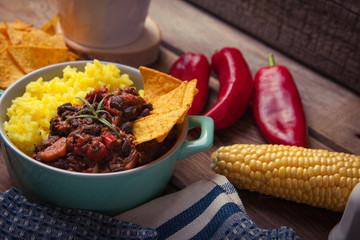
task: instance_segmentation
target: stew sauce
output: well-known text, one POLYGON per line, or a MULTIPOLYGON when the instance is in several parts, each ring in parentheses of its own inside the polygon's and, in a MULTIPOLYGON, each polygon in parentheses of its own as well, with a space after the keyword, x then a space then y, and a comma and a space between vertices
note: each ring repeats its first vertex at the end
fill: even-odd
POLYGON ((86 114, 91 114, 86 105, 73 105, 70 103, 66 103, 58 107, 57 114, 50 122, 50 133, 48 139, 42 142, 40 146, 35 146, 33 157, 37 160, 58 168, 79 172, 96 173, 116 172, 131 169, 148 163, 156 159, 166 153, 176 141, 176 126, 171 131, 168 136, 163 142, 159 143, 155 140, 137 145, 134 144, 135 137, 132 135, 133 121, 140 118, 147 116, 153 108, 152 105, 144 100, 133 87, 127 86, 123 89, 118 88, 113 91, 111 96, 105 97, 109 94, 107 88, 103 87, 95 90, 87 94, 85 98, 96 109, 103 98, 105 98, 101 107, 98 117, 105 119, 117 130, 117 133, 97 119, 89 117, 74 117, 86 114))

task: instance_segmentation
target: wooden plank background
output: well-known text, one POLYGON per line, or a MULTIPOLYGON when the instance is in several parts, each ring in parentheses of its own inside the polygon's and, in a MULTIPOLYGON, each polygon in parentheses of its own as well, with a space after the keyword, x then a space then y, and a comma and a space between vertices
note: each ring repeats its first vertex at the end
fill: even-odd
MULTIPOLYGON (((262 67, 266 66, 269 53, 273 53, 278 64, 285 65, 292 74, 300 92, 306 115, 310 134, 310 147, 315 148, 320 148, 351 153, 360 155, 360 111, 358 111, 360 104, 360 99, 358 95, 330 80, 307 66, 300 64, 295 60, 264 44, 260 41, 216 18, 211 14, 199 14, 199 10, 193 7, 185 1, 152 0, 162 4, 151 4, 149 14, 160 26, 162 33, 162 46, 159 59, 152 67, 168 73, 171 65, 180 53, 187 52, 203 53, 209 59, 216 50, 226 46, 236 47, 240 49, 248 63, 252 74, 262 67), (181 9, 181 14, 172 14, 172 9, 181 9)), ((256 126, 250 108, 245 116, 231 128, 215 132, 215 146, 236 143, 260 143, 265 142, 256 126)), ((210 85, 209 100, 204 109, 210 108, 217 99, 219 84, 216 78, 210 78, 210 85)))
MULTIPOLYGON (((159 58, 151 67, 167 73, 172 63, 184 52, 190 52, 201 53, 210 58, 214 51, 226 46, 232 46, 240 49, 248 63, 253 74, 260 68, 266 65, 269 53, 274 53, 277 63, 284 65, 290 70, 299 89, 306 114, 310 132, 310 147, 315 148, 321 148, 336 151, 343 151, 360 155, 360 111, 358 111, 360 104, 360 96, 326 77, 313 68, 301 63, 282 50, 273 47, 259 38, 255 38, 247 31, 243 31, 207 11, 200 9, 188 1, 151 0, 149 14, 159 25, 162 32, 162 39, 159 58)), ((302 239, 327 239, 330 229, 341 219, 341 214, 255 193, 244 190, 239 190, 239 194, 251 219, 261 228, 273 228, 285 225, 293 228, 302 239)), ((214 145, 209 150, 194 155, 178 162, 169 186, 168 192, 181 189, 192 183, 205 178, 213 173, 209 166, 209 156, 220 146, 238 143, 261 143, 265 142, 254 121, 250 107, 243 117, 229 129, 215 131, 214 145)), ((4 4, 6 0, 0 0, 0 19, 10 21, 16 17, 40 27, 54 16, 56 12, 55 0, 32 1, 20 0, 14 1, 10 4, 4 4), (19 8, 24 10, 19 15, 19 8)), ((206 108, 211 107, 216 100, 219 88, 219 81, 211 76, 209 98, 206 108)), ((6 175, 0 175, 0 190, 9 188, 6 175)), ((190 132, 189 140, 197 137, 198 132, 190 132)), ((219 3, 239 3, 228 0, 227 2, 219 1, 219 3)), ((278 1, 274 0, 273 5, 278 1)))
POLYGON ((227 0, 223 1, 211 0, 187 0, 259 39, 265 43, 292 57, 325 75, 359 94, 360 92, 360 1, 352 0, 308 0, 304 1, 300 0, 271 0, 273 1, 261 0, 254 1, 248 0, 227 0))
MULTIPOLYGON (((152 66, 164 72, 168 72, 171 65, 177 58, 177 56, 185 52, 204 53, 209 59, 215 50, 228 46, 238 47, 242 52, 248 63, 253 74, 260 68, 267 64, 267 57, 270 52, 274 53, 278 63, 287 66, 293 75, 300 92, 306 113, 310 131, 310 144, 312 148, 319 148, 360 154, 360 127, 359 123, 360 111, 356 111, 360 105, 360 99, 358 95, 349 91, 310 68, 302 64, 285 54, 254 38, 214 16, 206 11, 202 12, 183 1, 152 0, 159 4, 151 4, 149 15, 159 23, 162 33, 162 45, 159 60, 152 66), (181 14, 173 14, 171 9, 178 9, 181 14)), ((317 239, 327 239, 330 229, 341 219, 341 213, 336 213, 326 210, 295 203, 239 189, 239 195, 242 200, 249 215, 259 227, 271 229, 283 225, 293 227, 302 239, 312 239, 315 234, 317 239)), ((209 150, 179 161, 172 178, 171 185, 176 189, 181 189, 196 181, 203 179, 212 174, 209 165, 209 158, 212 152, 221 146, 237 143, 261 143, 265 142, 256 126, 250 108, 245 114, 235 125, 228 129, 215 131, 214 146, 209 150)), ((211 107, 218 93, 219 81, 213 77, 210 80, 210 99, 205 108, 211 107)), ((190 138, 196 138, 196 133, 191 132, 190 138)))

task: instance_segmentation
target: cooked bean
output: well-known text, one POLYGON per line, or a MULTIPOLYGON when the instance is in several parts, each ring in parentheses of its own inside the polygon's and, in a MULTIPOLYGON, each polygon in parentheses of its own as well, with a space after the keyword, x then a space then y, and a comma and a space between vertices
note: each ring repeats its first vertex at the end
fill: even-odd
MULTIPOLYGON (((98 118, 107 120, 118 132, 117 133, 99 120, 91 117, 75 117, 81 115, 94 114, 84 105, 71 105, 69 102, 58 107, 58 116, 53 117, 50 123, 50 131, 49 138, 42 142, 41 146, 36 146, 33 156, 36 159, 52 166, 72 171, 83 172, 100 172, 123 171, 150 162, 170 148, 173 142, 170 145, 166 140, 160 144, 136 145, 132 142, 136 139, 131 133, 133 129, 133 121, 139 118, 149 115, 152 109, 152 105, 140 97, 135 88, 127 86, 123 89, 117 88, 111 93, 114 95, 108 97, 102 102, 101 109, 98 113, 98 118)), ((102 99, 109 94, 106 87, 92 91, 84 97, 90 102, 96 111, 102 99)))

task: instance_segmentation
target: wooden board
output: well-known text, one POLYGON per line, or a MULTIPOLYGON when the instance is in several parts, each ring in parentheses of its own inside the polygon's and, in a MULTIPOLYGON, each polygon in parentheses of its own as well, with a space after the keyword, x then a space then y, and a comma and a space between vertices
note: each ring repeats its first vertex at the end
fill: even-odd
MULTIPOLYGON (((162 41, 158 59, 150 66, 164 72, 168 72, 172 64, 181 53, 188 52, 202 53, 210 59, 211 55, 217 50, 227 46, 237 47, 241 50, 248 63, 253 74, 260 68, 267 65, 267 58, 270 52, 275 55, 277 63, 287 66, 293 75, 300 92, 306 112, 310 133, 310 147, 349 152, 360 155, 360 110, 360 96, 340 85, 308 65, 287 54, 272 47, 267 43, 224 21, 186 1, 151 0, 149 15, 159 24, 162 34, 162 41)), ((302 239, 327 239, 330 229, 341 219, 341 214, 325 210, 270 197, 248 191, 238 190, 239 195, 249 216, 261 228, 273 228, 281 226, 291 226, 302 239)), ((211 153, 221 146, 237 143, 265 143, 254 121, 250 107, 245 114, 238 122, 228 129, 215 131, 214 142, 212 148, 204 152, 195 154, 178 162, 170 183, 165 193, 176 191, 208 176, 214 173, 209 166, 211 153)), ((56 12, 56 0, 35 1, 17 0, 7 4, 3 1, 0 5, 0 21, 11 21, 18 18, 39 27, 52 18, 56 12)), ((217 98, 219 83, 215 75, 211 75, 209 99, 206 108, 210 108, 217 98)), ((11 184, 8 177, 4 172, 4 166, 0 155, 0 171, 3 175, 0 179, 0 191, 8 188, 11 184)), ((198 137, 198 132, 191 131, 186 139, 191 140, 198 137)), ((230 0, 227 3, 238 3, 230 0)))
MULTIPOLYGON (((310 147, 360 154, 359 124, 360 110, 360 99, 358 95, 348 91, 348 89, 340 86, 321 74, 278 51, 257 40, 209 14, 182 1, 152 0, 157 3, 150 6, 150 14, 161 26, 163 42, 159 60, 153 67, 158 68, 162 71, 168 71, 177 57, 174 53, 179 55, 185 52, 204 53, 209 59, 215 50, 228 46, 238 47, 243 53, 248 62, 253 74, 260 68, 266 65, 268 54, 273 53, 276 57, 277 63, 287 66, 292 73, 298 86, 304 105, 308 121, 310 133, 310 147), (181 9, 181 14, 173 15, 171 9, 181 9)), ((273 228, 285 225, 291 227, 304 239, 327 239, 330 229, 341 219, 341 214, 322 209, 307 206, 242 190, 239 190, 239 194, 246 208, 249 215, 259 227, 268 228, 273 228)), ((184 187, 213 173, 209 167, 209 158, 212 152, 221 146, 237 143, 261 143, 265 142, 256 126, 249 108, 244 117, 229 129, 215 131, 214 145, 210 150, 192 156, 178 162, 171 183, 180 188, 184 187)), ((216 101, 219 85, 217 79, 213 76, 210 81, 210 98, 206 107, 208 108, 216 101)), ((196 134, 191 133, 189 139, 196 138, 196 134)))
MULTIPOLYGON (((161 4, 151 4, 149 13, 159 24, 162 31, 163 44, 173 52, 177 49, 178 54, 189 51, 206 55, 210 59, 213 52, 226 46, 236 47, 240 49, 248 63, 253 74, 260 68, 267 65, 267 58, 270 53, 274 53, 277 64, 284 65, 290 70, 298 87, 306 113, 310 135, 310 144, 312 148, 318 148, 326 145, 331 150, 360 154, 360 123, 360 110, 360 98, 357 94, 350 92, 346 88, 342 87, 320 74, 277 51, 233 27, 215 18, 210 14, 199 14, 198 10, 188 3, 181 1, 161 1, 161 4), (172 8, 182 9, 181 14, 174 15, 170 12, 172 8)), ((216 135, 226 134, 237 135, 231 142, 240 142, 243 136, 264 141, 253 121, 250 113, 248 118, 243 118, 233 128, 217 132, 216 135), (242 121, 251 122, 247 128, 243 127, 242 121)), ((216 79, 212 78, 210 84, 210 103, 205 107, 209 108, 216 101, 218 90, 218 84, 216 79)), ((167 68, 163 64, 160 69, 167 72, 171 65, 176 59, 167 57, 167 68)))
POLYGON ((222 1, 210 0, 187 0, 189 1, 255 37, 267 44, 313 68, 355 92, 360 93, 360 17, 360 2, 349 0, 342 1, 336 0, 321 0, 309 1, 291 0, 287 1, 277 0, 273 1, 261 0, 257 1, 243 0, 239 1, 235 0, 222 1))

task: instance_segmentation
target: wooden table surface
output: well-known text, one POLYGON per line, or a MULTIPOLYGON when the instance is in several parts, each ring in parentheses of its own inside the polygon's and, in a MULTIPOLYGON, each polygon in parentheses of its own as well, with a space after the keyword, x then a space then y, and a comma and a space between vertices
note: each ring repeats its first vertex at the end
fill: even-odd
MULTIPOLYGON (((288 67, 296 81, 303 103, 309 128, 310 141, 310 148, 318 148, 345 152, 360 155, 360 96, 345 88, 274 49, 244 33, 193 5, 185 1, 152 0, 150 5, 149 14, 159 25, 162 33, 162 40, 158 59, 151 67, 167 73, 170 67, 180 54, 187 52, 202 53, 210 59, 213 52, 226 46, 236 47, 240 49, 248 63, 253 74, 260 68, 267 65, 267 58, 270 53, 275 55, 277 63, 288 67)), ((327 239, 330 230, 341 219, 341 213, 336 213, 326 210, 266 196, 256 193, 243 190, 237 190, 250 218, 261 228, 275 228, 281 226, 288 226, 293 228, 301 239, 327 239)), ((259 131, 249 108, 243 117, 228 129, 215 131, 213 147, 207 151, 193 155, 178 162, 167 191, 176 191, 213 174, 209 166, 209 156, 220 146, 238 143, 249 143, 260 144, 266 142, 259 131)), ((20 19, 35 26, 40 27, 54 16, 57 11, 55 0, 28 1, 24 0, 0 0, 0 21, 11 21, 15 19, 20 19)), ((3 161, 2 153, 0 155, 0 192, 8 189, 11 185, 3 161)), ((210 89, 209 98, 206 108, 210 107, 216 100, 219 87, 218 81, 213 74, 210 80, 210 89)), ((189 139, 196 138, 196 133, 190 132, 189 139)))

